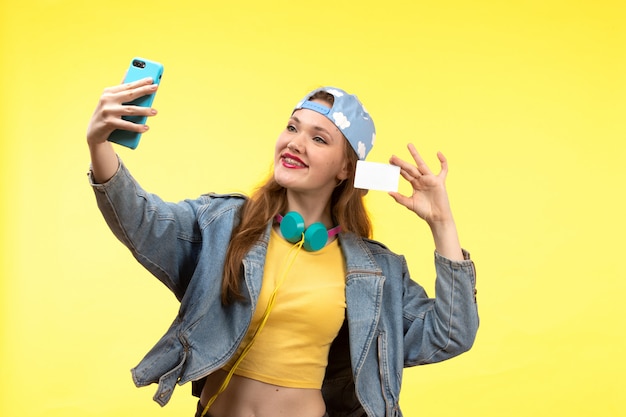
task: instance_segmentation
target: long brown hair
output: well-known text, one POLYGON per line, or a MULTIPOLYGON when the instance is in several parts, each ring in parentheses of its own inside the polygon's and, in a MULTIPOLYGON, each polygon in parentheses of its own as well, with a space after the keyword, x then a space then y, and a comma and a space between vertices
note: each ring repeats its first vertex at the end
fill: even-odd
MULTIPOLYGON (((286 212, 287 206, 286 189, 276 182, 272 172, 267 179, 242 206, 240 224, 234 228, 227 252, 221 294, 222 303, 226 305, 243 298, 240 288, 242 263, 244 257, 254 243, 258 241, 266 229, 268 222, 278 214, 286 212)), ((341 227, 342 232, 352 232, 362 237, 371 237, 372 229, 370 220, 363 201, 365 191, 353 187, 356 165, 358 158, 348 141, 345 139, 344 154, 348 162, 348 178, 336 187, 331 196, 331 214, 335 223, 341 227)), ((332 106, 334 98, 331 94, 321 91, 312 96, 309 100, 322 99, 332 106)))

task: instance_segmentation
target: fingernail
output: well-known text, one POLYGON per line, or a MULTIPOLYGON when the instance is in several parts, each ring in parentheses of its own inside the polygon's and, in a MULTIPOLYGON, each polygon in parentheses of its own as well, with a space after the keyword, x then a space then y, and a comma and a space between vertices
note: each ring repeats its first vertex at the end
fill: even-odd
POLYGON ((153 115, 156 115, 157 114, 157 110, 155 109, 151 109, 150 113, 153 115))

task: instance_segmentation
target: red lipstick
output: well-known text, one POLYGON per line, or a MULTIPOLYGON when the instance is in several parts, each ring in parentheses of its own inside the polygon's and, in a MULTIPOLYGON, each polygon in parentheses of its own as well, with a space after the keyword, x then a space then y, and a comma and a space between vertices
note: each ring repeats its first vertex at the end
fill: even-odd
POLYGON ((301 159, 296 156, 289 153, 283 153, 282 156, 282 163, 285 167, 290 168, 304 168, 308 167, 301 159))

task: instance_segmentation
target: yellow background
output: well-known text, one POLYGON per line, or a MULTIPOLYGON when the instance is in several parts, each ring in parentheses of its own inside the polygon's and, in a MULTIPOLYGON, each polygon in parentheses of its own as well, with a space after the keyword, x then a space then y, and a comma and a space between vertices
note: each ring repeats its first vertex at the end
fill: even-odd
MULTIPOLYGON (((449 189, 462 241, 477 264, 481 327, 473 350, 445 363, 406 369, 401 402, 405 416, 626 416, 625 359, 626 274, 624 264, 625 207, 626 9, 624 1, 485 0, 401 1, 101 1, 26 0, 0 3, 1 277, 1 343, 0 416, 192 416, 196 405, 189 386, 178 387, 170 404, 162 409, 150 400, 156 387, 136 389, 128 373, 166 329, 178 309, 174 297, 138 265, 108 230, 97 209, 87 181, 88 153, 84 138, 87 123, 104 87, 119 83, 131 57, 138 55, 162 62, 166 68, 155 105, 159 112, 136 152, 119 148, 120 155, 145 187, 173 201, 211 191, 249 191, 269 169, 274 142, 295 103, 310 89, 331 83, 359 95, 377 122, 377 144, 367 160, 385 162, 393 152, 407 158, 406 143, 412 140, 433 167, 437 149, 445 152, 450 162, 449 189)), ((368 195, 377 238, 408 257, 413 277, 433 293, 432 241, 426 227, 382 192, 368 195)))

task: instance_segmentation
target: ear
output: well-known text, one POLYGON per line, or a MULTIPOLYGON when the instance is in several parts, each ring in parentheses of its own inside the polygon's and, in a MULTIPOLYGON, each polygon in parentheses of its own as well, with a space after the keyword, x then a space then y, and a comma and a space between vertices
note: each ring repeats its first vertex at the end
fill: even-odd
POLYGON ((346 180, 349 176, 351 169, 351 165, 348 159, 349 158, 344 158, 343 163, 342 161, 342 166, 337 175, 337 180, 342 181, 346 180))

